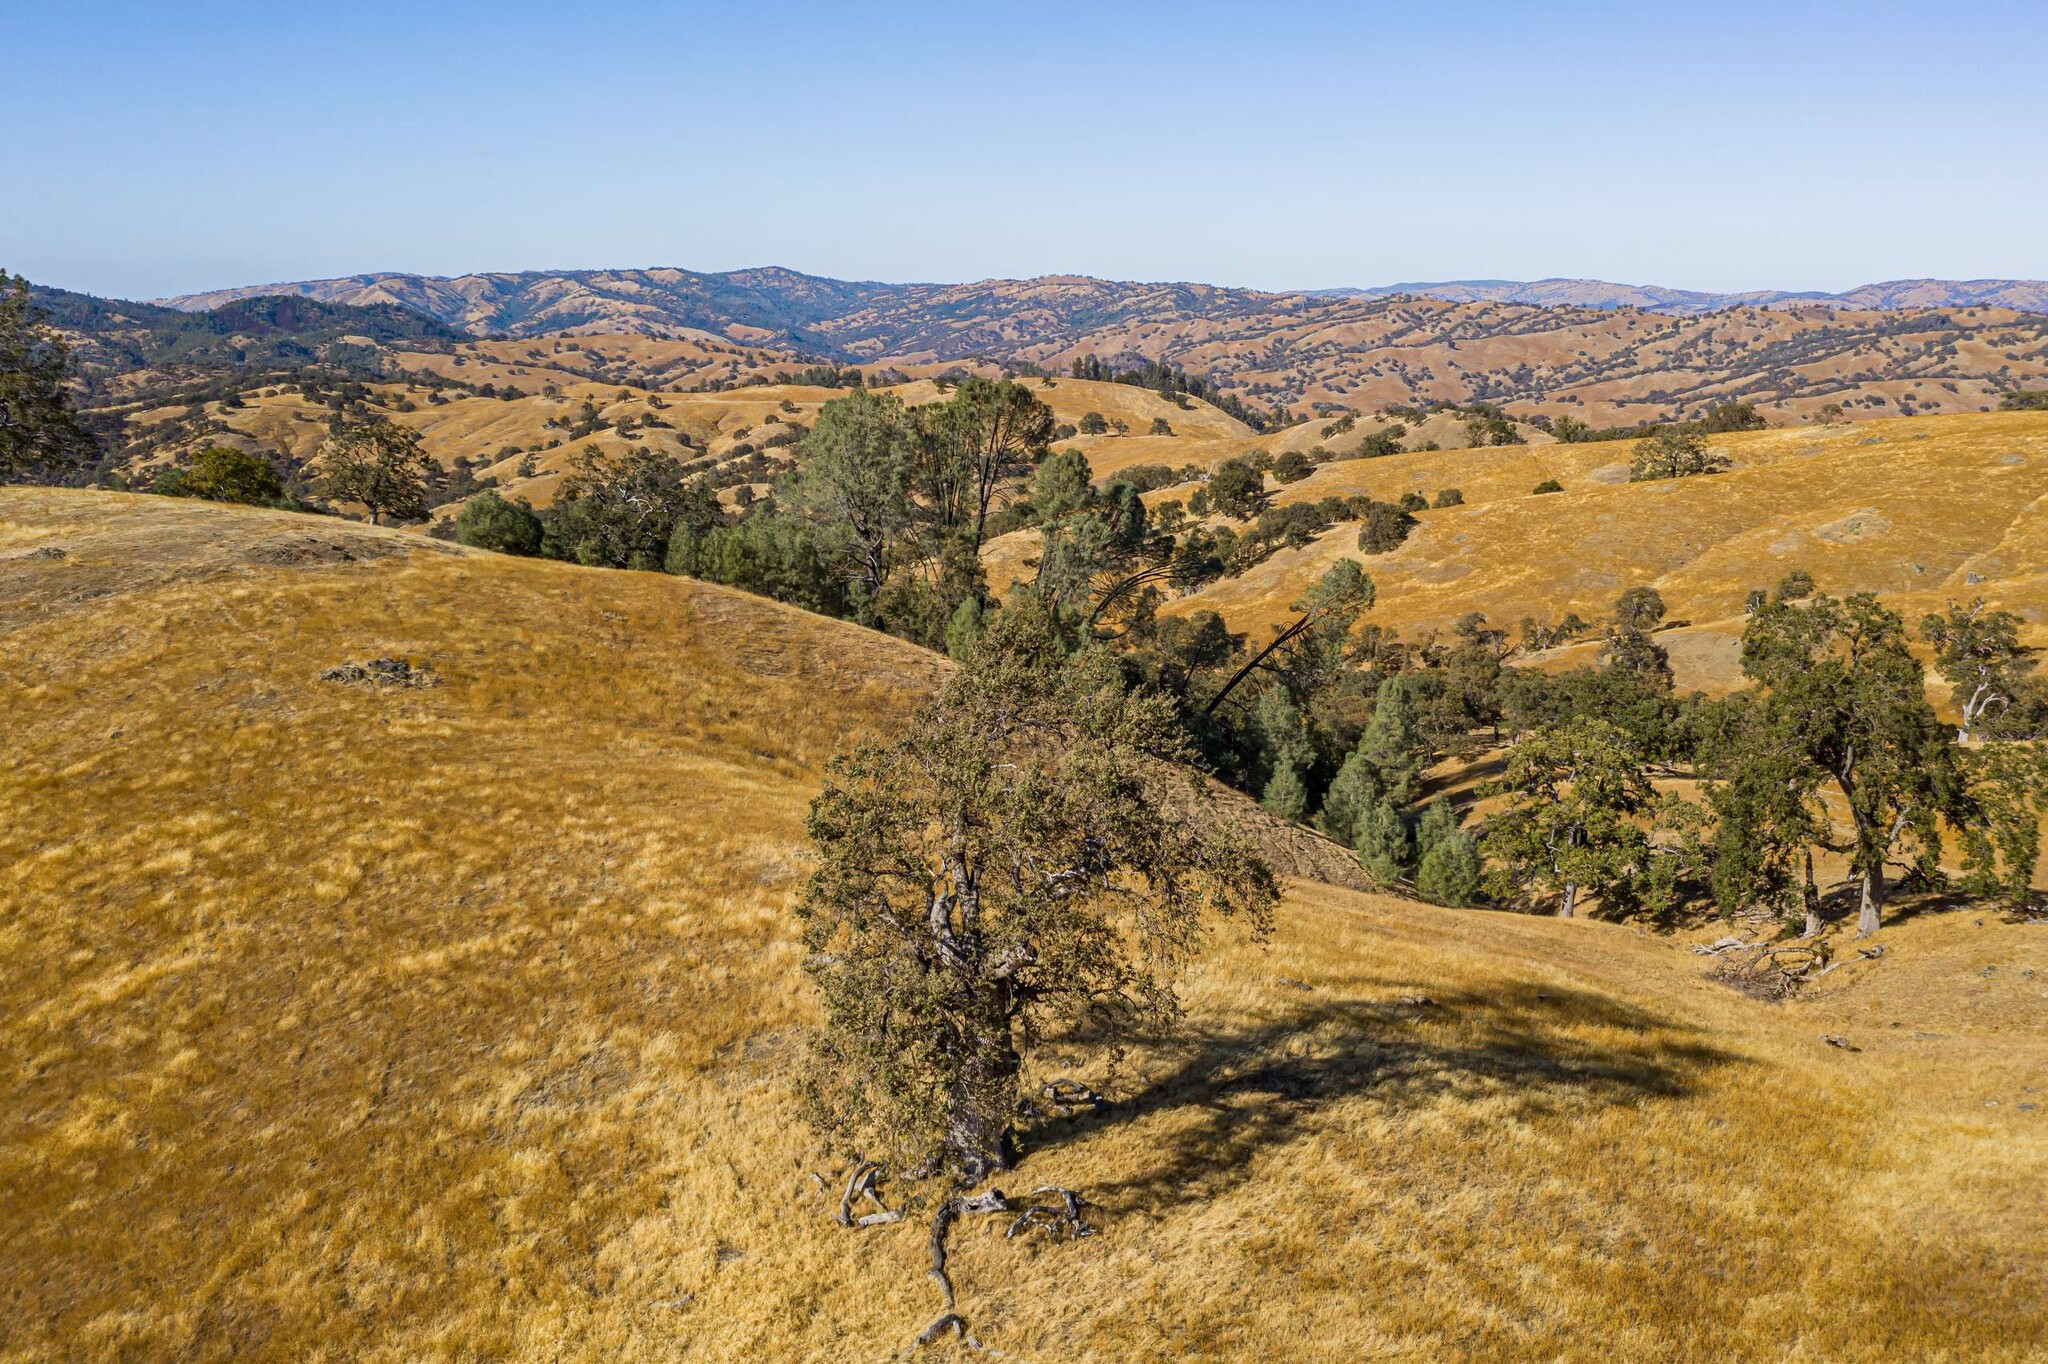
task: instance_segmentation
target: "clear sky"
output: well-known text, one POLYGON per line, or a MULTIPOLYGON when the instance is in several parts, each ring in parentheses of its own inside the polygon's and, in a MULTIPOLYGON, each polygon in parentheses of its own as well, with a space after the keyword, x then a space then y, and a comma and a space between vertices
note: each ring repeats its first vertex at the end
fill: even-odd
POLYGON ((2048 277, 2048 3, 1355 3, 878 3, 243 5, 0 0, 0 266, 55 285, 129 297, 380 270, 429 272, 669 265, 712 270, 773 263, 830 276, 906 281, 1065 273, 1282 287, 1577 275, 1708 289, 1829 288, 1897 277, 2048 277))

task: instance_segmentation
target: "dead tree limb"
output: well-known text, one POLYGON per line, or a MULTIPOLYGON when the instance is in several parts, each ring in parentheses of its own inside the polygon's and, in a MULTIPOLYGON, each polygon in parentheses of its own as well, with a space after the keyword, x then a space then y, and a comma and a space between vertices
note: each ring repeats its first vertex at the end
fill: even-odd
POLYGON ((872 1186, 878 1167, 875 1162, 862 1160, 856 1162, 849 1174, 836 1220, 843 1226, 850 1227, 854 1225, 852 1206, 856 1197, 865 1192, 872 1196, 872 1186))

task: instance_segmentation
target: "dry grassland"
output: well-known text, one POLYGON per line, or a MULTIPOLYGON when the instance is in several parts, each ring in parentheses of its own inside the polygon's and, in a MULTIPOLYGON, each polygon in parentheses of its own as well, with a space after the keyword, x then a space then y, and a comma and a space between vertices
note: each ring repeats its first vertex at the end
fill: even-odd
MULTIPOLYGON (((1382 500, 1458 487, 1466 504, 1417 513, 1419 525, 1399 550, 1361 557, 1355 523, 1337 525, 1305 549, 1281 551, 1240 577, 1224 579, 1171 605, 1170 610, 1216 609, 1234 628, 1262 634, 1339 557, 1360 558, 1379 590, 1370 619, 1411 638, 1475 610, 1510 628, 1526 617, 1555 622, 1569 612, 1600 620, 1628 586, 1654 585, 1668 604, 1670 620, 1692 623, 1658 636, 1671 653, 1679 686, 1719 691, 1739 682, 1738 645, 1744 596, 1802 566, 1831 594, 1874 590, 1915 624, 1922 613, 1979 596, 2023 616, 2031 643, 2048 641, 2048 414, 2019 412, 1887 420, 1826 428, 1783 428, 1711 438, 1733 468, 1711 478, 1627 483, 1630 442, 1446 450, 1326 464, 1307 479, 1275 490, 1281 503, 1366 493, 1382 500), (1531 495, 1546 477, 1563 483, 1562 494, 1531 495)), ((1029 530, 1000 538, 988 549, 988 571, 997 590, 1028 572, 1041 537, 1029 530)), ((1160 491, 1152 499, 1187 497, 1185 487, 1160 491)))
MULTIPOLYGON (((23 1360, 885 1359, 934 1314, 917 1225, 847 1233, 808 1174, 831 1168, 798 1122, 792 1089, 798 1034, 812 1019, 788 907, 803 866, 801 816, 825 755, 845 736, 898 718, 940 665, 898 642, 692 581, 480 556, 344 523, 107 494, 0 491, 0 713, 8 717, 0 798, 0 1357, 23 1360), (440 686, 378 691, 319 681, 329 665, 387 654, 430 665, 440 686)), ((975 1223, 954 1238, 961 1306, 985 1341, 1020 1359, 2024 1360, 2045 1358, 2048 930, 1932 913, 1886 929, 1884 961, 1837 972, 1827 998, 1769 1007, 1710 984, 1682 945, 1610 926, 1441 910, 1297 882, 1268 948, 1227 939, 1188 985, 1189 1028, 1139 1045, 1113 1079, 1108 1112, 1036 1126, 1019 1180, 1088 1190, 1101 1235, 1070 1245, 1010 1241, 975 1223)))

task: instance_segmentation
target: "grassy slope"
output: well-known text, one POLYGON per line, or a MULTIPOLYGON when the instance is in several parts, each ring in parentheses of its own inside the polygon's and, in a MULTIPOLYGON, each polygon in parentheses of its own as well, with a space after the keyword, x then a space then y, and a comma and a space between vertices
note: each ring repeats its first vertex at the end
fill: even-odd
MULTIPOLYGON (((1400 550, 1362 559, 1380 591, 1372 618, 1411 636, 1475 610, 1510 628, 1524 617, 1602 619, 1624 587, 1657 586, 1673 619, 1694 624, 1659 637, 1671 650, 1680 686, 1720 689, 1734 682, 1742 603, 1748 588, 1773 586, 1793 567, 1805 567, 1828 592, 1877 591, 1916 624, 1920 613, 1978 595, 2024 616, 2036 643, 2048 642, 2048 523, 2048 413, 1997 413, 1887 420, 1827 428, 1784 428, 1712 438, 1734 468, 1711 478, 1629 484, 1629 442, 1452 450, 1332 463, 1277 492, 1282 503, 1363 492, 1389 500, 1408 490, 1462 489, 1466 505, 1418 513, 1419 526, 1400 550), (1530 495, 1545 477, 1564 483, 1562 494, 1530 495)), ((1218 609, 1235 628, 1257 631, 1288 616, 1287 605, 1338 557, 1358 557, 1355 524, 1339 524, 1306 549, 1281 551, 1241 577, 1223 580, 1169 609, 1218 609)), ((1038 547, 1035 531, 996 541, 989 552, 991 577, 1000 587, 1038 547)))
MULTIPOLYGON (((794 1119, 793 1039, 809 1018, 787 906, 801 869, 801 809, 840 736, 899 714, 937 665, 899 643, 688 581, 496 559, 341 523, 109 495, 0 492, 0 709, 11 718, 0 795, 0 1206, 0 1351, 13 1358, 875 1358, 899 1348, 934 1311, 916 1227, 841 1232, 806 1172, 826 1167, 794 1119), (316 681, 329 664, 395 652, 430 661, 443 686, 380 694, 316 681)), ((1432 909, 1300 883, 1269 949, 1228 941, 1190 983, 1191 1030, 1136 1049, 1106 1114, 1041 1127, 1019 1181, 1074 1183, 1100 1201, 1101 1236, 1070 1246, 1009 1242, 981 1224, 955 1238, 962 1306, 986 1340, 1023 1358, 2041 1358, 2048 1116, 2016 1107, 2045 1097, 2048 931, 1948 915, 1888 929, 1885 961, 1838 972, 1828 999, 1760 1006, 1700 980, 1698 958, 1624 928, 1432 909), (1860 1053, 1819 1045, 1821 1031, 1849 1032, 1860 1053)))

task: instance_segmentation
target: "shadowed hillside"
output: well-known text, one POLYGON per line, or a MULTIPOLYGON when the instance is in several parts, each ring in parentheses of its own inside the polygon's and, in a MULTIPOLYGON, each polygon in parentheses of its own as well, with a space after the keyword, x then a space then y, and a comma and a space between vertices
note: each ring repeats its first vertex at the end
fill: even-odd
MULTIPOLYGON (((0 822, 0 1201, 11 1213, 0 1251, 0 1354, 22 1359, 868 1359, 900 1351, 932 1312, 919 1225, 850 1232, 830 1222, 832 1165, 797 1120, 795 1040, 814 1017, 789 908, 807 859, 801 821, 825 756, 848 735, 896 723, 945 665, 901 642, 690 580, 488 556, 334 520, 105 493, 0 490, 0 706, 9 717, 0 822), (323 680, 336 664, 406 658, 432 686, 323 680)), ((1037 1121, 1018 1177, 1083 1189, 1100 1234, 1072 1244, 1004 1239, 994 1223, 955 1232, 953 1272, 980 1337, 1018 1358, 1865 1359, 2038 1357, 2048 1252, 2043 929, 1928 914, 1886 928, 1887 957, 1846 967, 1799 1005, 1760 1005, 1710 982, 1684 946, 1619 927, 1450 910, 1295 882, 1269 948, 1226 937, 1189 983, 1186 1031, 1139 1041, 1094 1115, 1037 1121)))

